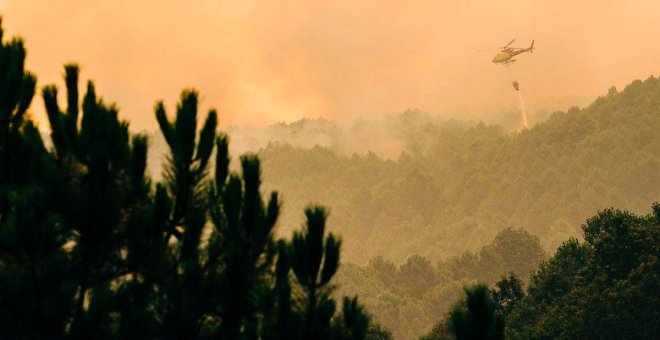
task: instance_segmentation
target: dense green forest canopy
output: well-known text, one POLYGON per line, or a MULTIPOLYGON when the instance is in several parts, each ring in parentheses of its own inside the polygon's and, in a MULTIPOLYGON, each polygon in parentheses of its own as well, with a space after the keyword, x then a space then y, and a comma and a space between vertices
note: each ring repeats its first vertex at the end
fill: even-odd
MULTIPOLYGON (((57 85, 44 85, 39 93, 47 113, 50 130, 48 144, 28 113, 34 97, 38 96, 36 76, 25 70, 26 51, 21 39, 3 40, 0 26, 0 337, 15 339, 391 339, 411 339, 427 333, 429 339, 655 338, 658 333, 660 294, 660 204, 654 203, 650 215, 638 213, 659 195, 660 78, 635 81, 620 93, 613 89, 586 108, 554 113, 546 122, 517 134, 490 125, 437 120, 414 110, 390 119, 407 151, 394 160, 372 154, 348 156, 330 147, 303 148, 277 143, 232 161, 228 135, 217 132, 218 114, 214 109, 200 115, 198 91, 184 89, 173 115, 158 101, 153 111, 166 152, 157 180, 148 176, 149 136, 132 133, 115 105, 102 99, 91 80, 79 93, 79 66, 68 63, 64 68, 66 106, 62 109, 57 85), (578 227, 586 217, 611 204, 628 210, 605 209, 578 227), (333 209, 311 204, 307 201, 330 203, 333 209), (265 160, 263 186, 261 155, 265 160), (270 190, 281 185, 283 194, 270 190)), ((299 125, 276 125, 286 133, 299 125)), ((317 121, 323 130, 333 123, 317 121)))
POLYGON ((572 108, 565 112, 554 112, 548 120, 520 133, 510 133, 500 127, 481 124, 429 121, 419 124, 418 114, 409 112, 398 117, 410 148, 394 160, 385 159, 374 153, 347 155, 328 147, 302 148, 279 143, 270 145, 258 152, 265 164, 264 183, 267 188, 279 188, 288 207, 283 211, 283 225, 292 226, 300 223, 300 210, 306 202, 322 202, 331 206, 333 217, 329 228, 352 237, 345 242, 347 260, 363 264, 377 256, 384 256, 396 263, 402 263, 411 255, 420 254, 436 262, 467 250, 475 251, 492 240, 498 232, 508 227, 522 228, 539 237, 545 249, 550 252, 570 237, 580 237, 579 224, 604 207, 614 206, 641 213, 650 203, 660 198, 660 79, 651 77, 643 81, 634 81, 620 92, 613 88, 586 108, 572 108))

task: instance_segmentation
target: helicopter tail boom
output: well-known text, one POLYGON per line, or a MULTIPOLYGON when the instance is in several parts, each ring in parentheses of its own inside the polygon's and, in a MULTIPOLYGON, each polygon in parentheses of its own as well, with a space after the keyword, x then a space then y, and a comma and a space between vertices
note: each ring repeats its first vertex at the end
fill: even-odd
POLYGON ((532 53, 534 49, 534 41, 533 39, 529 48, 529 52, 532 53))

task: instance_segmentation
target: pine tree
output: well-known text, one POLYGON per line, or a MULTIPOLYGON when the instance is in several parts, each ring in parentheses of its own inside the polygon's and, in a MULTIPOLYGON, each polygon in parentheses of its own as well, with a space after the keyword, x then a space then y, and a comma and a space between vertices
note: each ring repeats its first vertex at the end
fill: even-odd
POLYGON ((0 16, 0 163, 0 221, 6 222, 9 212, 9 197, 14 185, 24 186, 30 179, 23 170, 16 166, 20 160, 20 150, 16 150, 20 141, 22 131, 31 130, 26 132, 35 132, 33 127, 26 119, 26 113, 35 93, 36 77, 29 72, 25 70, 26 51, 22 40, 16 37, 8 42, 3 41, 2 19, 0 16))
POLYGON ((67 111, 61 111, 57 101, 58 88, 52 84, 43 88, 42 93, 49 120, 56 161, 63 180, 61 187, 62 191, 55 208, 61 215, 64 224, 71 228, 74 235, 70 273, 74 279, 77 290, 75 305, 71 323, 71 333, 80 337, 94 337, 109 336, 112 332, 108 325, 112 306, 112 286, 135 269, 129 259, 129 236, 142 226, 141 219, 150 208, 149 181, 145 176, 147 149, 146 137, 139 135, 131 137, 128 131, 128 123, 120 120, 116 106, 97 98, 94 84, 89 81, 82 105, 82 118, 79 120, 78 85, 79 68, 74 64, 65 65, 65 81, 67 89, 67 111))
POLYGON ((370 318, 365 311, 362 305, 359 304, 357 296, 353 298, 344 297, 342 305, 342 311, 339 317, 335 318, 335 339, 358 340, 362 340, 366 339, 370 329, 370 318))
MULTIPOLYGON (((198 96, 196 90, 183 90, 173 122, 168 117, 161 101, 155 107, 156 118, 170 150, 162 181, 154 186, 146 174, 148 143, 146 135, 130 134, 128 122, 119 119, 117 107, 100 99, 91 80, 80 102, 78 65, 65 64, 66 110, 60 110, 56 85, 44 86, 42 94, 50 127, 51 149, 46 148, 39 132, 26 115, 35 90, 36 78, 24 70, 25 50, 19 38, 4 44, 0 28, 0 228, 0 337, 16 338, 173 339, 189 338, 256 339, 321 339, 326 338, 363 339, 372 331, 368 316, 356 298, 344 300, 342 312, 336 316, 331 281, 339 266, 340 240, 331 233, 325 236, 326 210, 320 206, 306 209, 306 230, 294 233, 291 243, 275 239, 274 232, 281 207, 277 192, 271 193, 266 201, 261 195, 261 166, 258 157, 248 154, 240 158, 241 174, 230 171, 228 136, 216 134, 217 114, 211 109, 200 130, 197 126, 198 96), (211 172, 210 161, 215 146, 215 167, 211 172)), ((388 333, 377 327, 373 332, 386 338, 388 333)))
MULTIPOLYGON (((211 242, 217 242, 222 249, 221 261, 224 269, 220 277, 220 284, 218 288, 222 290, 220 318, 222 322, 220 328, 220 334, 225 338, 237 339, 243 337, 256 339, 260 325, 257 318, 258 311, 263 310, 264 294, 266 294, 276 248, 273 233, 279 213, 280 206, 277 192, 271 193, 268 203, 264 204, 260 192, 261 178, 260 163, 256 156, 246 155, 241 158, 242 178, 236 174, 228 174, 226 183, 222 184, 223 175, 229 173, 227 168, 216 169, 216 191, 218 195, 218 201, 212 210, 213 221, 217 235, 211 242)), ((226 142, 220 139, 218 143, 220 151, 218 155, 226 154, 226 142)), ((216 166, 227 166, 228 162, 220 159, 216 166)), ((282 252, 279 266, 285 266, 285 258, 282 252)))
POLYGON ((495 313, 496 306, 492 300, 488 287, 481 284, 465 288, 466 297, 464 302, 460 304, 450 312, 450 328, 457 340, 490 340, 503 339, 504 324, 500 316, 495 313))
POLYGON ((56 199, 54 192, 59 181, 54 165, 50 160, 38 130, 28 118, 28 109, 35 93, 36 78, 24 68, 26 52, 21 39, 15 38, 5 44, 0 18, 0 333, 3 337, 19 339, 60 337, 64 334, 71 300, 75 291, 73 285, 65 276, 69 269, 70 258, 64 249, 70 231, 62 224, 61 217, 50 208, 56 199))
POLYGON ((305 209, 306 220, 306 228, 302 231, 294 232, 291 246, 292 262, 292 268, 298 283, 302 291, 302 297, 298 302, 298 310, 303 315, 304 333, 304 339, 323 339, 330 337, 330 322, 335 310, 335 302, 329 297, 333 287, 330 281, 338 269, 341 241, 330 232, 325 238, 325 227, 328 214, 325 208, 318 206, 313 206, 305 209))
POLYGON ((177 106, 175 121, 170 122, 162 102, 157 103, 155 113, 162 133, 170 149, 168 160, 164 174, 165 182, 157 187, 156 206, 160 208, 154 212, 161 217, 157 221, 161 224, 154 229, 164 232, 165 243, 169 245, 162 254, 161 263, 156 266, 162 270, 154 273, 153 282, 158 287, 155 299, 162 302, 158 307, 158 312, 162 321, 162 336, 166 338, 197 338, 202 330, 203 317, 211 307, 203 291, 204 274, 201 251, 202 233, 206 220, 206 209, 208 204, 205 179, 216 133, 217 115, 215 111, 210 111, 197 138, 198 93, 194 90, 184 90, 177 106))
POLYGON ((299 336, 296 332, 299 321, 292 308, 292 290, 290 278, 291 269, 289 249, 288 243, 284 240, 277 240, 277 259, 275 267, 274 280, 275 280, 266 302, 264 312, 264 324, 262 334, 263 339, 276 340, 293 339, 299 336))

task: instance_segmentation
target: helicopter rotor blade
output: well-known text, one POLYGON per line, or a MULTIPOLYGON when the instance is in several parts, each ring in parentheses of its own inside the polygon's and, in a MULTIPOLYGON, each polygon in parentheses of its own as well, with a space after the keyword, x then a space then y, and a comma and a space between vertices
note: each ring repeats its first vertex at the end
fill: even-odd
POLYGON ((476 51, 479 52, 488 51, 506 49, 504 48, 517 49, 521 49, 523 48, 509 47, 516 39, 514 39, 509 42, 509 43, 504 46, 497 48, 481 49, 476 51))
POLYGON ((503 48, 505 48, 512 44, 515 40, 516 39, 514 39, 509 42, 509 43, 502 47, 503 48))

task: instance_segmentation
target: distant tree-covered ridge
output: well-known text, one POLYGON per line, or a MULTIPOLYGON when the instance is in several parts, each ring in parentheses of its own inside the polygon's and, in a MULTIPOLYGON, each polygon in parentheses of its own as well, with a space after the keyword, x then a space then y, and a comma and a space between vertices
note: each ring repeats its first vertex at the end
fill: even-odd
POLYGON ((0 24, 0 339, 412 339, 428 333, 427 339, 655 339, 660 332, 660 204, 655 203, 647 216, 639 212, 659 196, 660 78, 634 82, 619 93, 614 89, 587 108, 555 113, 547 122, 515 135, 485 124, 423 123, 413 110, 401 116, 401 133, 415 146, 395 160, 385 160, 373 154, 346 156, 321 146, 308 150, 275 143, 256 154, 249 153, 232 160, 228 135, 218 131, 219 114, 214 109, 201 114, 198 91, 185 89, 173 111, 158 101, 153 110, 166 153, 158 178, 149 176, 150 138, 145 134, 132 132, 116 106, 100 96, 91 80, 81 90, 78 65, 64 65, 64 91, 54 84, 37 88, 37 77, 25 69, 26 52, 22 39, 4 39, 0 24), (42 98, 49 124, 48 142, 29 115, 34 96, 42 98), (573 222, 593 215, 604 205, 624 208, 602 210, 579 227, 573 222), (306 202, 332 203, 332 219, 328 208, 306 202), (283 195, 273 189, 280 185, 285 188, 283 195))
POLYGON ((91 80, 79 93, 79 67, 74 64, 65 65, 65 108, 60 107, 59 87, 47 84, 41 91, 50 126, 51 147, 46 147, 38 130, 27 114, 36 90, 36 77, 25 70, 26 51, 20 38, 4 42, 0 26, 0 339, 390 339, 390 332, 374 323, 356 296, 334 299, 335 277, 340 265, 342 239, 325 228, 329 212, 321 205, 304 208, 305 224, 289 240, 276 237, 274 232, 282 205, 276 191, 263 198, 261 190, 261 163, 255 155, 242 155, 238 171, 231 171, 227 136, 217 132, 218 114, 212 109, 202 118, 196 90, 183 90, 174 115, 168 115, 162 101, 155 105, 155 116, 169 151, 160 182, 153 182, 146 174, 148 143, 146 136, 129 132, 129 124, 119 118, 117 106, 102 99, 91 80))
MULTIPOLYGON (((571 237, 580 237, 579 223, 604 207, 612 206, 638 213, 643 212, 649 203, 660 199, 660 78, 651 77, 643 81, 635 81, 619 92, 614 88, 584 109, 572 108, 565 112, 555 112, 548 120, 520 133, 510 133, 497 126, 477 125, 444 125, 432 121, 412 127, 409 142, 423 152, 406 152, 394 160, 386 160, 373 153, 364 156, 344 155, 325 147, 306 149, 274 143, 258 153, 265 163, 264 186, 279 189, 288 207, 282 214, 286 225, 292 225, 299 217, 298 211, 309 201, 325 202, 332 207, 333 214, 330 229, 352 236, 343 243, 347 260, 362 264, 379 255, 385 255, 398 264, 414 254, 423 255, 436 262, 467 250, 477 250, 491 240, 500 231, 511 226, 524 229, 539 237, 546 250, 551 251, 571 237)), ((401 128, 405 130, 405 118, 401 118, 401 128)))
POLYGON ((493 285, 506 273, 510 273, 517 279, 526 281, 531 273, 546 257, 537 238, 522 230, 506 229, 501 232, 487 245, 477 252, 466 252, 443 261, 434 263, 424 256, 414 255, 399 265, 383 257, 377 257, 370 260, 367 265, 362 266, 347 262, 343 263, 341 272, 337 274, 338 292, 341 295, 359 294, 361 300, 379 323, 390 329, 396 339, 416 339, 429 331, 442 315, 446 314, 463 292, 463 286, 476 282, 493 285))

